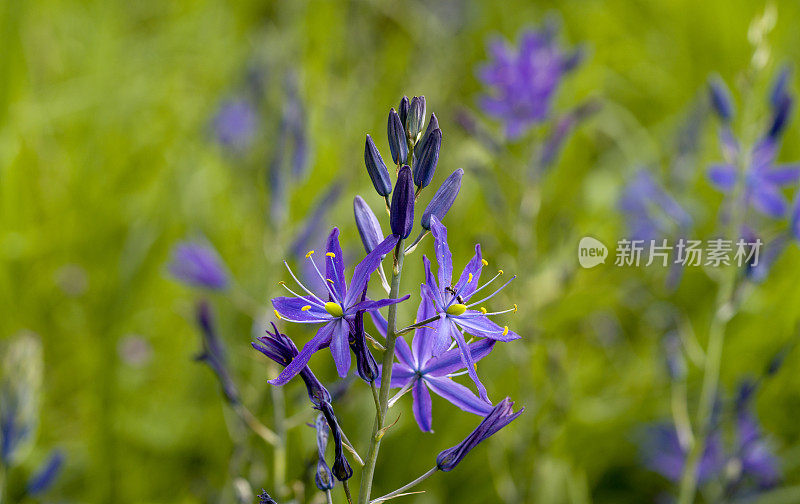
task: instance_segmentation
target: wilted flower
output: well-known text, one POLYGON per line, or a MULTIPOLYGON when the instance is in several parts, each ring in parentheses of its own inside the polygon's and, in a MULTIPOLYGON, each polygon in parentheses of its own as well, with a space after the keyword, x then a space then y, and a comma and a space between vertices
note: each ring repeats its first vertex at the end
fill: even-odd
POLYGON ((213 121, 214 134, 218 142, 225 147, 239 151, 246 149, 252 142, 258 129, 258 116, 254 106, 249 101, 241 99, 234 99, 223 102, 213 121))
MULTIPOLYGON (((350 346, 356 358, 356 365, 359 376, 364 380, 368 382, 372 382, 379 376, 379 372, 377 363, 366 343, 366 338, 363 321, 364 311, 358 311, 354 317, 350 339, 350 346)), ((362 296, 362 303, 366 298, 366 288, 362 296)))
POLYGON ((381 156, 370 135, 367 134, 365 144, 365 153, 364 155, 366 168, 368 173, 377 193, 382 196, 388 196, 392 191, 391 180, 386 166, 381 156))
POLYGON ((491 321, 488 316, 516 311, 516 307, 498 312, 487 312, 485 308, 470 309, 492 298, 516 277, 513 277, 493 293, 477 301, 471 302, 471 298, 503 274, 502 269, 493 279, 478 288, 482 268, 488 263, 482 258, 480 245, 475 246, 475 255, 465 268, 456 284, 452 284, 453 267, 451 253, 448 245, 446 228, 436 219, 431 218, 431 227, 435 241, 434 246, 439 267, 438 274, 438 284, 431 272, 429 259, 423 255, 425 271, 425 283, 422 290, 422 304, 432 304, 430 308, 425 308, 426 312, 439 317, 439 320, 433 323, 436 328, 436 336, 430 347, 433 356, 438 356, 448 349, 452 339, 456 342, 461 352, 462 360, 482 399, 488 401, 487 393, 476 372, 473 358, 463 335, 464 331, 475 336, 501 341, 512 341, 521 337, 506 326, 502 327, 491 321))
POLYGON ((399 170, 397 178, 396 186, 392 196, 391 207, 390 224, 392 233, 402 239, 407 238, 411 233, 413 226, 415 198, 411 170, 408 166, 404 166, 399 170))
POLYGON ((27 493, 32 496, 38 495, 48 490, 56 479, 60 472, 65 458, 61 451, 55 450, 42 466, 29 480, 27 484, 27 493))
MULTIPOLYGON (((298 350, 292 340, 278 330, 274 323, 272 323, 273 333, 266 331, 266 336, 257 337, 259 343, 253 342, 251 344, 254 348, 275 362, 285 367, 289 365, 298 354, 298 350)), ((330 394, 313 373, 307 365, 298 372, 305 383, 309 397, 313 404, 319 406, 322 402, 331 400, 330 394)))
POLYGON ((424 212, 421 221, 421 225, 423 229, 430 230, 430 226, 431 218, 435 216, 440 222, 442 220, 453 204, 460 190, 464 170, 459 168, 450 175, 441 185, 429 203, 424 212))
POLYGON ((322 297, 330 299, 327 303, 300 283, 285 263, 290 273, 307 295, 301 296, 282 284, 295 297, 277 297, 272 300, 276 315, 281 319, 291 322, 307 324, 323 324, 316 334, 276 379, 269 381, 275 385, 283 385, 306 366, 312 354, 322 348, 330 346, 339 376, 346 376, 350 366, 349 338, 350 324, 358 311, 363 310, 369 311, 400 302, 408 298, 360 301, 362 294, 373 271, 379 266, 382 256, 393 249, 398 240, 397 236, 392 235, 385 239, 356 266, 349 287, 345 283, 343 253, 338 239, 339 229, 334 227, 328 238, 325 257, 326 273, 324 277, 313 260, 314 251, 310 251, 306 256, 322 279, 327 291, 322 297))
POLYGON ((216 290, 226 289, 228 282, 228 277, 224 266, 217 252, 209 246, 194 242, 183 242, 176 245, 173 249, 171 262, 169 268, 172 275, 177 279, 189 285, 216 290))
POLYGON ((328 443, 329 433, 328 425, 323 414, 321 413, 316 416, 315 424, 318 458, 317 467, 315 475, 315 483, 318 489, 322 491, 328 490, 334 487, 334 477, 330 469, 325 460, 325 451, 328 443))
MULTIPOLYGON (((399 362, 394 362, 390 387, 411 390, 413 399, 413 413, 421 431, 432 432, 432 416, 430 390, 465 411, 483 416, 487 415, 492 409, 492 405, 477 396, 466 387, 452 380, 465 366, 459 349, 448 350, 437 356, 433 356, 433 348, 436 338, 436 332, 433 327, 423 326, 415 330, 411 348, 402 336, 396 339, 396 351, 399 362)), ((487 338, 468 345, 474 363, 478 361, 489 354, 494 347, 495 341, 487 338)), ((431 303, 422 303, 419 308, 416 320, 423 321, 435 316, 431 303)), ((382 324, 376 324, 380 330, 382 324)))
POLYGON ((437 457, 437 466, 439 470, 447 472, 455 468, 474 447, 497 432, 517 418, 524 411, 524 407, 517 412, 513 412, 513 402, 507 397, 496 405, 481 422, 478 427, 461 442, 459 444, 441 452, 437 457))
POLYGON ((338 422, 334 414, 332 407, 329 402, 323 402, 320 407, 321 410, 324 415, 334 439, 335 459, 332 467, 332 471, 337 480, 341 481, 345 481, 352 477, 353 473, 352 469, 344 456, 342 436, 338 422))
POLYGON ((581 57, 581 51, 567 52, 561 49, 555 39, 555 28, 551 25, 537 31, 529 30, 522 33, 518 48, 512 48, 505 40, 496 40, 489 44, 490 62, 479 70, 479 77, 489 89, 489 96, 484 96, 479 103, 486 113, 499 119, 505 123, 506 135, 510 138, 517 138, 533 125, 541 122, 549 117, 552 101, 564 75, 576 67, 581 57))
POLYGON ((209 305, 205 302, 200 302, 197 308, 197 322, 201 330, 203 345, 203 352, 197 356, 196 360, 206 363, 217 376, 226 399, 232 404, 237 404, 239 401, 239 393, 237 388, 229 373, 226 357, 222 342, 217 335, 213 322, 209 305))

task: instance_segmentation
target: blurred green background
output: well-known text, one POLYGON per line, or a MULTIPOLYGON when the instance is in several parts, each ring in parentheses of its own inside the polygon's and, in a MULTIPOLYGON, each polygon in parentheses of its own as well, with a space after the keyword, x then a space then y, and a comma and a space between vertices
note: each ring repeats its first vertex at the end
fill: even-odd
MULTIPOLYGON (((660 338, 675 315, 704 342, 715 295, 714 276, 699 268, 688 272, 675 293, 663 289, 663 271, 616 268, 578 269, 574 254, 578 237, 589 233, 611 243, 625 233, 615 198, 635 166, 646 165, 664 175, 674 167, 677 133, 697 103, 709 73, 717 72, 735 89, 753 54, 747 27, 765 8, 760 2, 711 0, 522 2, 240 1, 10 1, 0 2, 0 339, 34 332, 43 343, 44 373, 38 443, 21 471, 31 471, 54 445, 66 450, 66 468, 50 495, 60 502, 214 502, 230 498, 231 421, 212 373, 192 360, 201 348, 192 309, 200 294, 172 280, 166 270, 170 249, 178 240, 201 236, 215 246, 237 281, 237 291, 265 305, 286 275, 266 250, 285 242, 327 186, 341 181, 344 193, 325 218, 342 229, 344 249, 362 253, 352 220, 352 195, 359 193, 380 209, 363 166, 363 135, 371 132, 386 160, 385 115, 405 95, 425 94, 429 111, 436 111, 445 138, 434 186, 459 166, 467 170, 461 195, 446 219, 457 269, 469 259, 474 242, 480 242, 491 265, 520 275, 497 304, 518 303, 520 311, 507 321, 525 340, 499 349, 479 367, 493 400, 508 395, 529 410, 521 419, 473 453, 456 471, 431 479, 413 502, 651 503, 670 487, 667 481, 643 468, 636 440, 642 424, 670 417, 669 385, 660 338), (543 178, 535 250, 518 250, 510 236, 514 223, 494 210, 473 167, 480 163, 495 171, 502 191, 519 191, 509 174, 525 163, 523 142, 502 157, 491 157, 455 123, 459 110, 476 108, 481 88, 474 69, 487 58, 485 42, 496 34, 510 39, 553 14, 561 19, 563 44, 587 46, 587 60, 559 89, 555 108, 563 110, 591 97, 603 101, 603 110, 576 130, 556 167, 543 178), (290 196, 288 223, 267 232, 270 192, 264 181, 265 160, 275 148, 286 72, 294 72, 308 120, 311 173, 290 196), (260 113, 261 129, 250 155, 231 155, 213 141, 209 125, 221 102, 240 93, 252 62, 263 65, 269 98, 260 113)), ((800 252, 790 245, 765 282, 753 288, 726 336, 721 385, 729 394, 741 376, 760 373, 774 352, 793 338, 800 304, 800 252)), ((420 433, 405 400, 400 421, 385 439, 376 477, 376 495, 396 488, 431 466, 436 453, 460 440, 478 420, 434 398, 434 435, 420 433)), ((757 411, 783 462, 784 484, 800 485, 799 356, 791 352, 783 370, 758 394, 757 411)), ((271 412, 265 380, 274 376, 251 348, 252 320, 237 310, 237 298, 209 296, 245 399, 268 426, 271 412)), ((705 237, 712 232, 721 198, 703 178, 705 165, 720 158, 711 119, 700 130, 685 195, 705 237)), ((777 23, 768 36, 769 61, 755 81, 756 112, 766 114, 762 96, 776 67, 800 58, 800 3, 776 1, 777 23)), ((359 389, 336 409, 350 438, 365 451, 373 400, 359 389)), ((301 480, 313 446, 313 430, 300 426, 291 433, 289 476, 301 480)), ((791 124, 780 159, 800 160, 800 127, 791 124)), ((411 258, 402 291, 416 294, 421 269, 418 256, 411 258)), ((301 385, 286 386, 290 415, 307 408, 301 385)), ((257 467, 244 475, 256 489, 268 485, 268 472, 257 467)), ((270 464, 271 450, 252 438, 249 456, 270 464)), ((328 355, 311 361, 326 381, 335 377, 328 355)), ((699 371, 690 372, 690 397, 697 397, 699 371)), ((309 333, 289 333, 301 343, 309 333)))

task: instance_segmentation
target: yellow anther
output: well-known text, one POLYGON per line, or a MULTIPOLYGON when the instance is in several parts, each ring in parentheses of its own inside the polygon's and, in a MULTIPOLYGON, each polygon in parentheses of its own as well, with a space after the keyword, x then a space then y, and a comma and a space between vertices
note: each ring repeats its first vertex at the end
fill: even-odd
POLYGON ((467 283, 471 283, 471 282, 473 278, 473 274, 469 272, 468 281, 467 283))
POLYGON ((279 285, 283 286, 284 285, 287 283, 284 281, 279 281, 278 284, 279 285))
POLYGON ((301 311, 307 311, 311 309, 311 305, 306 305, 301 308, 301 311))
POLYGON ((487 313, 487 309, 484 307, 480 307, 480 310, 482 314, 486 314, 487 313))
POLYGON ((465 313, 467 309, 466 305, 456 303, 458 304, 453 304, 448 307, 446 311, 447 314, 455 316, 459 316, 465 313))
POLYGON ((477 371, 478 367, 477 363, 474 363, 473 366, 475 371, 477 371))
POLYGON ((505 274, 504 273, 504 272, 501 268, 499 271, 498 269, 498 274, 501 275, 505 274))
POLYGON ((325 305, 325 310, 331 315, 335 317, 343 317, 343 310, 342 306, 337 303, 333 302, 326 302, 325 305))
POLYGON ((279 319, 283 319, 282 318, 278 311, 276 310, 274 310, 274 312, 275 316, 279 319))
POLYGON ((327 252, 329 253, 326 253, 326 256, 333 258, 336 258, 335 253, 331 252, 327 252))
POLYGON ((504 326, 504 329, 502 335, 505 336, 508 334, 509 330, 508 326, 504 326))
POLYGON ((312 256, 315 252, 314 250, 309 250, 311 251, 308 251, 305 257, 308 258, 312 256))
POLYGON ((514 304, 514 308, 513 309, 515 314, 518 310, 518 306, 515 302, 514 304))
POLYGON ((487 266, 488 265, 488 261, 484 259, 481 259, 481 262, 483 266, 487 266))
POLYGON ((326 281, 332 284, 334 284, 334 281, 331 279, 326 279, 326 281))

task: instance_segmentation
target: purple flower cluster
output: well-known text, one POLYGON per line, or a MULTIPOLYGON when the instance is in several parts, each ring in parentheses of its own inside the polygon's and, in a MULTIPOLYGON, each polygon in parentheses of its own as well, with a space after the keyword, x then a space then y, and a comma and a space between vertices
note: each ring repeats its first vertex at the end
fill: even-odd
POLYGON ((489 94, 481 98, 480 105, 486 113, 502 121, 505 125, 506 136, 513 139, 521 136, 531 127, 549 118, 554 96, 563 78, 579 64, 582 58, 582 50, 564 51, 556 41, 557 30, 552 22, 541 29, 524 31, 521 35, 518 47, 512 47, 507 41, 500 39, 492 41, 488 48, 491 60, 479 70, 479 77, 489 89, 489 94))

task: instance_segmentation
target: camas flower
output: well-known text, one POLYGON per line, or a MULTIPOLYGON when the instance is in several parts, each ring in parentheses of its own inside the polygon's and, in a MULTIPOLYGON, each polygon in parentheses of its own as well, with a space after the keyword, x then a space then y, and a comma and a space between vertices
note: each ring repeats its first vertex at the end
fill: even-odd
POLYGON ((296 278, 287 265, 290 273, 307 295, 301 296, 282 283, 295 297, 277 297, 272 300, 276 316, 289 322, 309 324, 323 324, 316 334, 276 379, 269 381, 274 385, 283 385, 302 370, 307 364, 312 354, 322 348, 329 346, 339 375, 343 377, 347 375, 351 361, 349 346, 349 336, 353 319, 359 310, 369 311, 400 302, 408 298, 361 301, 361 297, 367 285, 370 275, 379 265, 382 257, 394 248, 398 240, 397 236, 391 235, 372 250, 355 268, 349 287, 345 284, 343 253, 338 239, 339 230, 335 227, 328 237, 325 261, 327 273, 323 276, 313 259, 314 251, 310 251, 306 256, 326 286, 325 301, 306 287, 296 278))
POLYGON ((228 277, 224 266, 217 252, 209 246, 194 242, 184 242, 176 245, 172 253, 172 260, 169 266, 170 273, 177 279, 191 286, 202 287, 214 290, 221 290, 226 288, 228 284, 228 277))
POLYGON ((471 433, 460 443, 450 448, 439 453, 437 457, 437 468, 445 472, 450 471, 455 468, 474 447, 497 432, 517 418, 524 411, 524 407, 517 412, 513 412, 513 403, 507 396, 504 400, 497 404, 481 422, 475 430, 471 433))
MULTIPOLYGON (((676 483, 680 481, 683 473, 688 451, 682 444, 675 426, 671 424, 665 423, 651 426, 646 430, 646 439, 642 452, 645 464, 649 469, 660 474, 669 480, 676 483)), ((718 475, 724 466, 724 459, 722 445, 719 432, 713 431, 707 440, 705 450, 698 467, 697 478, 701 484, 718 475)))
POLYGON ((740 461, 741 471, 740 477, 752 481, 759 489, 774 487, 780 479, 779 461, 772 451, 761 431, 759 423, 752 411, 751 400, 755 386, 745 381, 740 387, 736 402, 736 428, 737 434, 735 456, 740 461))
POLYGON ((518 48, 513 48, 504 40, 495 40, 489 44, 490 62, 479 70, 479 77, 490 90, 490 95, 482 97, 480 104, 483 110, 488 114, 502 120, 505 124, 506 135, 510 138, 516 138, 523 134, 533 125, 542 122, 549 117, 553 97, 565 74, 575 68, 581 59, 581 51, 567 52, 560 48, 555 40, 555 27, 547 26, 539 31, 530 30, 523 32, 518 48))
POLYGON ((500 341, 512 341, 521 337, 506 326, 502 327, 491 321, 487 316, 516 311, 516 307, 499 312, 487 313, 486 308, 470 309, 492 298, 516 277, 513 277, 493 293, 477 301, 471 302, 472 297, 483 289, 502 274, 502 269, 493 279, 478 288, 482 267, 488 263, 481 256, 480 244, 475 246, 475 255, 465 268, 456 284, 452 285, 452 256, 448 245, 446 228, 436 218, 431 217, 431 228, 435 240, 434 246, 439 267, 438 272, 438 284, 431 272, 430 261, 423 255, 426 278, 422 288, 422 304, 432 304, 424 311, 432 316, 439 316, 439 320, 433 323, 436 328, 435 336, 430 344, 432 356, 438 356, 447 350, 452 340, 456 342, 461 353, 462 360, 482 399, 488 402, 488 397, 485 388, 478 378, 472 355, 464 338, 463 332, 500 341))
POLYGON ((685 232, 692 224, 692 218, 673 197, 669 195, 647 170, 642 169, 638 172, 624 188, 618 203, 618 207, 625 216, 632 239, 650 240, 665 236, 673 236, 680 232, 685 232))
POLYGON ((234 99, 223 102, 213 121, 214 136, 219 143, 227 148, 239 151, 246 149, 253 142, 258 126, 258 118, 255 108, 249 101, 241 99, 234 99))
MULTIPOLYGON (((390 387, 411 390, 413 399, 413 410, 415 418, 421 430, 427 432, 432 432, 431 391, 465 411, 483 416, 487 415, 492 409, 492 405, 478 397, 466 387, 450 379, 465 367, 459 349, 452 349, 433 357, 433 347, 437 332, 432 327, 424 326, 415 330, 411 348, 402 336, 396 339, 396 352, 399 362, 394 362, 390 387)), ((489 354, 494 347, 495 341, 487 338, 468 345, 474 363, 478 361, 489 354)), ((421 303, 416 319, 421 322, 435 315, 430 303, 421 303)), ((380 332, 383 324, 375 323, 380 332)))
MULTIPOLYGON (((254 342, 250 344, 257 350, 272 360, 285 367, 290 364, 298 354, 298 350, 292 340, 278 330, 274 323, 272 323, 274 334, 266 330, 267 336, 257 337, 259 343, 254 342)), ((331 395, 313 373, 307 365, 298 372, 305 383, 309 397, 313 404, 318 407, 323 402, 331 400, 331 395)))

